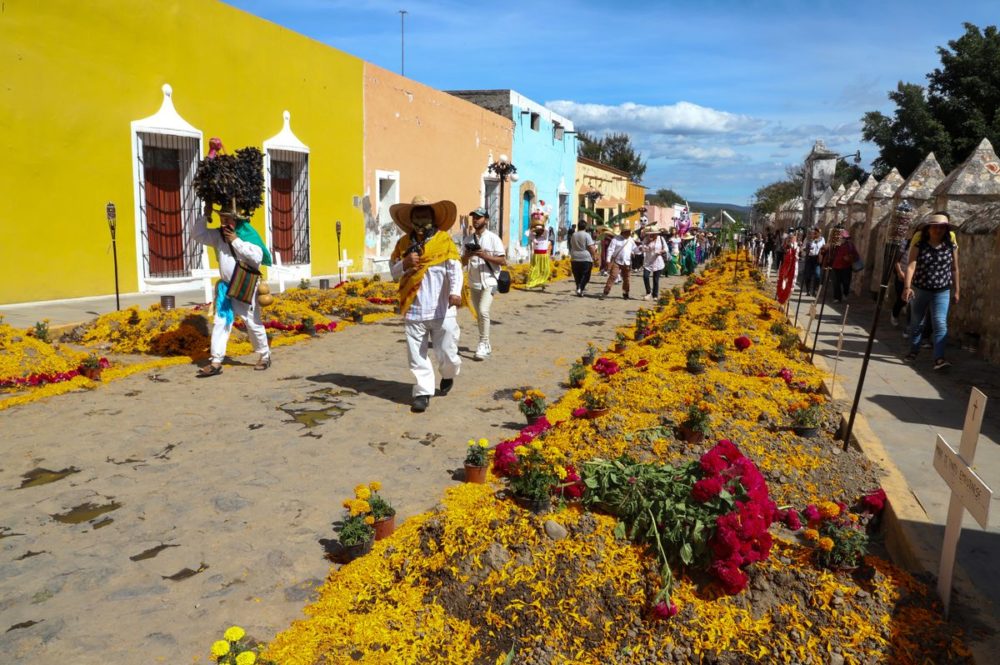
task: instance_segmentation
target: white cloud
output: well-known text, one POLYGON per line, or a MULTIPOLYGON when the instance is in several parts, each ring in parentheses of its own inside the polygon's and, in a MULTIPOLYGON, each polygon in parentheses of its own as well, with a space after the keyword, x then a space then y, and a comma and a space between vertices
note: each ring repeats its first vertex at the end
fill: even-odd
POLYGON ((579 127, 594 132, 613 131, 638 132, 654 134, 716 134, 750 130, 761 125, 761 121, 745 115, 739 115, 709 108, 683 101, 671 105, 649 106, 626 102, 616 106, 575 102, 568 100, 547 101, 546 106, 554 111, 571 119, 579 127))

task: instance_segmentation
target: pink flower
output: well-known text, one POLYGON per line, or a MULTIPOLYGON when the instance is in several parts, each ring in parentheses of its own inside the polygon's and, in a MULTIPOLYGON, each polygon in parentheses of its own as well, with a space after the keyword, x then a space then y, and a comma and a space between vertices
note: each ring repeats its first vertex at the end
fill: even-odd
POLYGON ((700 503, 704 503, 718 496, 724 486, 721 477, 717 476, 712 476, 700 480, 695 483, 692 489, 692 497, 700 503))
POLYGON ((734 344, 738 350, 743 351, 750 347, 753 344, 749 337, 745 335, 742 335, 734 339, 734 344))
POLYGON ((713 574, 717 577, 722 585, 724 592, 729 595, 734 595, 746 588, 749 578, 739 567, 726 562, 717 562, 713 563, 710 569, 713 574))
POLYGON ((795 509, 789 509, 786 513, 783 520, 785 524, 790 530, 795 531, 799 530, 802 526, 799 514, 795 509))
POLYGON ((588 409, 584 407, 578 407, 572 411, 572 416, 575 418, 581 418, 587 415, 588 409))
POLYGON ((810 522, 814 522, 820 520, 821 516, 817 506, 813 504, 810 504, 803 510, 802 515, 810 522))
POLYGON ((659 601, 653 608, 653 613, 656 619, 665 620, 675 616, 678 612, 677 606, 672 602, 668 603, 664 601, 659 601))
POLYGON ((873 514, 878 514, 884 509, 887 498, 886 492, 881 487, 863 497, 861 502, 864 510, 873 514))

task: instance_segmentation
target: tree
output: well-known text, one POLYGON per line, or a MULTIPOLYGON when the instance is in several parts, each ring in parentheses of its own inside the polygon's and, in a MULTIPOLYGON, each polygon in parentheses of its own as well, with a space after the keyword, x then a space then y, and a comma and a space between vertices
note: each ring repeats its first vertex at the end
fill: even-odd
POLYGON ((933 152, 945 173, 950 171, 985 138, 997 145, 1000 140, 1000 34, 994 25, 983 30, 970 23, 965 23, 965 35, 937 49, 943 65, 927 75, 929 82, 927 89, 917 84, 899 82, 895 91, 889 92, 888 97, 897 106, 891 118, 877 111, 867 112, 863 118, 862 138, 879 146, 880 154, 873 164, 876 177, 884 176, 894 166, 905 176, 912 172, 929 152, 933 152))
POLYGON ((600 162, 602 161, 603 153, 603 147, 602 140, 584 131, 579 131, 577 135, 578 144, 578 156, 600 162))
POLYGON ((630 136, 626 133, 611 133, 601 139, 582 131, 577 134, 578 142, 578 155, 627 172, 632 182, 640 182, 647 168, 646 162, 641 158, 641 154, 632 146, 630 136))
POLYGON ((671 189, 661 188, 654 193, 647 196, 647 200, 653 205, 668 206, 678 203, 685 203, 685 199, 671 189))
POLYGON ((754 217, 776 212, 782 204, 802 194, 802 182, 793 180, 780 180, 761 187, 755 192, 754 217))

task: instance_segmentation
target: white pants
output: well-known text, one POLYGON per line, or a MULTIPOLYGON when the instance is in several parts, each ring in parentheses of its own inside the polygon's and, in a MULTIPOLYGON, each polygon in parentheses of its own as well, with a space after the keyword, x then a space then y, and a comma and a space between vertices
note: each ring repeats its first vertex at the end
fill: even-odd
POLYGON ((404 325, 410 369, 417 381, 412 393, 414 397, 434 395, 436 385, 433 364, 428 356, 429 342, 433 341, 435 359, 439 367, 441 379, 451 379, 459 374, 461 361, 458 351, 458 343, 460 332, 455 316, 445 318, 422 321, 405 321, 404 325))
MULTIPOLYGON (((259 307, 252 307, 246 303, 230 298, 229 300, 234 313, 234 323, 237 316, 243 319, 254 351, 261 354, 262 359, 269 357, 270 353, 267 339, 266 330, 261 321, 259 307)), ((211 362, 215 364, 221 364, 225 358, 227 345, 232 326, 224 317, 216 313, 211 338, 211 362)))
POLYGON ((490 339, 490 310, 494 297, 494 288, 488 287, 486 288, 472 288, 471 293, 472 303, 477 313, 477 319, 479 335, 479 343, 489 345, 490 339))

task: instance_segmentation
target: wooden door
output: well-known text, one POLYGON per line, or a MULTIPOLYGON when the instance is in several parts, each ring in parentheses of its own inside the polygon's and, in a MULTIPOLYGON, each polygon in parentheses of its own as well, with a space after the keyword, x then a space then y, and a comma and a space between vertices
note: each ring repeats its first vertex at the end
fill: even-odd
POLYGON ((149 257, 149 277, 181 276, 185 274, 183 225, 181 211, 181 182, 179 150, 146 146, 143 151, 146 223, 149 257))
POLYGON ((291 162, 275 160, 271 160, 271 196, 272 244, 274 251, 280 253, 283 263, 295 263, 294 248, 294 228, 292 166, 291 162))

